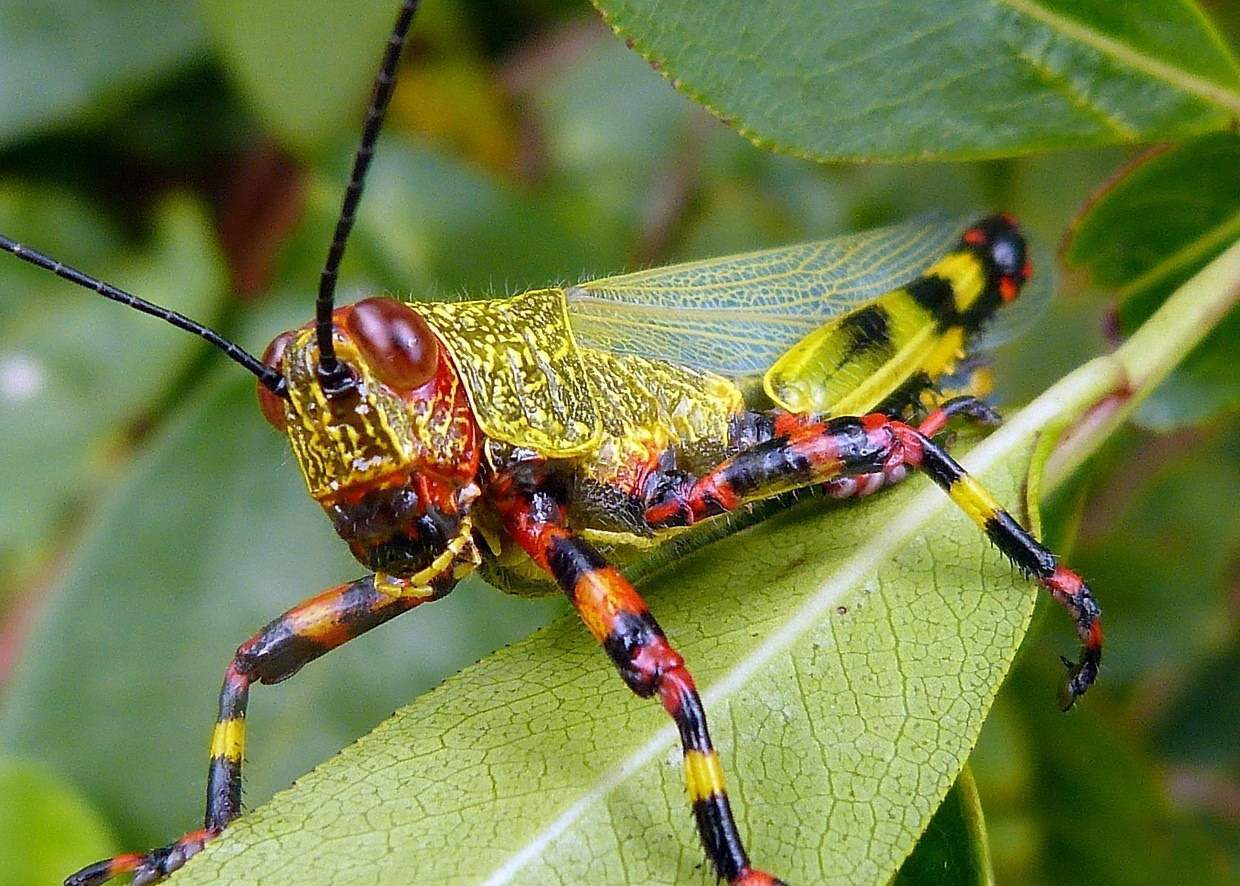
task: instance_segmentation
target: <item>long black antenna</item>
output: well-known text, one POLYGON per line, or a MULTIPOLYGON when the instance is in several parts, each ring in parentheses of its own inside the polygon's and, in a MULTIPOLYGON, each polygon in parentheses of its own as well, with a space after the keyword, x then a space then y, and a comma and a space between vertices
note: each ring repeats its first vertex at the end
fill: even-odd
POLYGON ((370 105, 367 110, 361 138, 325 265, 322 271, 316 305, 316 335, 320 358, 318 373, 323 390, 329 394, 349 387, 352 380, 347 368, 337 360, 332 339, 332 316, 338 269, 355 220, 355 214, 363 191, 365 178, 375 151, 375 146, 395 84, 396 70, 419 0, 404 0, 385 48, 382 62, 374 83, 370 105))
POLYGON ((91 276, 0 234, 0 249, 36 266, 54 273, 64 279, 95 292, 105 297, 166 321, 172 325, 202 338, 220 349, 232 360, 256 376, 261 384, 278 396, 287 397, 286 381, 279 371, 267 366, 240 347, 213 330, 177 312, 152 303, 91 276))

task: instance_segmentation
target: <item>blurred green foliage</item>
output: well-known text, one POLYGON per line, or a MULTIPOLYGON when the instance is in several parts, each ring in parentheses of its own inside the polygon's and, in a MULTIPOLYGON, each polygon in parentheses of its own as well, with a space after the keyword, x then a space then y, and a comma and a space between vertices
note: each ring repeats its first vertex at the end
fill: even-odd
MULTIPOLYGON (((0 750, 51 769, 5 791, 0 821, 58 821, 66 847, 20 850, 23 861, 63 872, 113 845, 134 849, 166 840, 198 819, 205 743, 219 677, 234 646, 284 607, 357 571, 309 499, 284 448, 253 407, 251 383, 193 340, 11 261, 0 262, 0 462, 0 750)), ((1050 133, 1034 147, 1078 147, 1058 153, 948 165, 821 166, 761 152, 668 85, 579 2, 427 0, 343 275, 346 301, 363 292, 495 294, 632 267, 829 235, 938 208, 957 213, 998 206, 1020 215, 1032 240, 1053 249, 1086 201, 1133 153, 1080 130, 1050 133)), ((278 331, 305 322, 390 3, 268 2, 139 3, 92 0, 0 1, 0 229, 133 291, 219 325, 255 352, 278 331)), ((1064 618, 1054 610, 1037 626, 984 731, 973 761, 999 882, 1096 883, 1234 882, 1240 870, 1238 711, 1240 524, 1226 503, 1240 488, 1233 333, 1220 333, 1142 414, 1147 427, 1180 429, 1166 438, 1133 429, 1115 440, 1052 505, 1049 522, 1061 548, 1080 524, 1074 561, 1104 596, 1111 645, 1101 687, 1070 717, 1055 712, 1053 650, 1067 652, 1064 618)), ((1002 402, 1010 409, 1140 321, 1128 308, 1164 294, 1210 255, 1209 238, 1240 213, 1233 134, 1184 144, 1109 192, 1079 226, 1067 255, 1091 274, 1063 274, 1060 295, 1036 330, 997 355, 1002 402), (1107 246, 1130 263, 1106 263, 1107 246)), ((334 655, 280 688, 255 693, 247 800, 253 806, 450 673, 564 610, 558 601, 532 605, 475 585, 334 655)), ((1226 85, 1227 50, 1183 51, 1207 24, 1189 2, 1157 3, 1182 29, 1153 29, 1140 43, 1145 53, 1226 85)), ((1203 128, 1216 111, 1193 98, 1183 120, 1138 126, 1128 142, 1203 128)), ((989 122, 1004 139, 1039 112, 993 96, 989 122)), ((909 120, 893 115, 888 154, 908 152, 909 120)), ((856 110, 873 82, 862 77, 832 112, 856 110)), ((1027 153, 1000 139, 974 156, 1027 153)), ((1122 36, 1133 22, 1096 20, 1090 25, 1122 36)), ((1235 26, 1234 7, 1215 5, 1221 27, 1235 26)), ((806 132, 831 133, 830 114, 806 132)), ((857 153, 806 143, 807 152, 857 153)), ((0 855, 15 846, 1 831, 0 855)))
MULTIPOLYGON (((1240 134, 1230 131, 1203 136, 1175 146, 1164 146, 1141 158, 1134 168, 1098 197, 1073 233, 1064 260, 1089 272, 1092 283, 1114 291, 1120 332, 1129 333, 1151 314, 1166 292, 1184 281, 1240 236, 1240 134)), ((1240 408, 1240 373, 1235 372, 1240 356, 1240 313, 1233 313, 1183 365, 1158 394, 1142 405, 1138 419, 1153 430, 1164 431, 1199 423, 1219 412, 1240 408)))
POLYGON ((80 866, 82 858, 105 856, 120 849, 98 812, 47 765, 31 760, 0 757, 0 885, 15 886, 58 882, 66 872, 80 866))

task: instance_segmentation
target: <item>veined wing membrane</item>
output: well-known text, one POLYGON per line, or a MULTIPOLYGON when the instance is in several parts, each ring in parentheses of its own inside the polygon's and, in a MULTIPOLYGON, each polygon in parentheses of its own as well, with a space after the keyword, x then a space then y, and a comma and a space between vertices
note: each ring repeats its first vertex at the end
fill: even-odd
POLYGON ((567 290, 570 322, 578 344, 611 352, 665 360, 734 377, 758 375, 794 343, 829 318, 851 310, 909 282, 955 245, 969 220, 929 214, 904 223, 820 241, 636 272, 575 285, 567 290))

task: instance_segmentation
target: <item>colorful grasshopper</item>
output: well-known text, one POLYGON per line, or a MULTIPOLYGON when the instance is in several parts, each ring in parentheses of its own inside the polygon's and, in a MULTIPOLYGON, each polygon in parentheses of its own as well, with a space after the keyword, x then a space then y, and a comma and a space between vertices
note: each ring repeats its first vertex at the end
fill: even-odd
POLYGON ((1098 673, 1102 641, 1099 610, 1090 591, 932 440, 956 414, 990 423, 995 415, 972 395, 944 399, 942 384, 998 309, 1016 299, 1031 272, 1023 239, 1009 217, 988 217, 954 236, 937 227, 907 225, 857 237, 679 266, 493 300, 427 304, 374 297, 341 309, 334 306, 335 279, 416 3, 405 0, 385 54, 317 299, 315 322, 276 337, 260 361, 204 327, 0 236, 3 250, 207 339, 256 376, 261 412, 288 438, 308 488, 354 554, 373 574, 315 596, 277 618, 239 648, 226 672, 211 742, 205 825, 163 848, 95 863, 68 878, 70 886, 97 884, 128 871, 145 884, 175 871, 239 815, 249 687, 287 679, 308 662, 403 612, 442 597, 475 568, 496 585, 520 592, 563 591, 634 693, 658 698, 679 729, 688 794, 708 860, 730 885, 780 882, 751 866, 731 810, 700 697, 688 670, 636 590, 617 568, 677 536, 753 501, 816 485, 838 498, 864 496, 919 469, 945 490, 1019 569, 1033 576, 1073 615, 1083 644, 1080 660, 1069 666, 1066 705, 1086 691, 1098 673))

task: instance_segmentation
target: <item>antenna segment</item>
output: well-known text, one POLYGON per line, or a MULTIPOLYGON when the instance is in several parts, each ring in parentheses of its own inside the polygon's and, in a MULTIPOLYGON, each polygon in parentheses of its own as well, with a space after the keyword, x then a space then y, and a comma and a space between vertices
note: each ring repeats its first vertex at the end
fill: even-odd
POLYGON ((260 383, 278 396, 286 397, 286 381, 282 375, 215 331, 177 312, 152 303, 100 280, 0 234, 0 249, 75 284, 93 291, 107 298, 163 320, 174 326, 198 336, 221 350, 232 360, 257 377, 260 383))
POLYGON ((375 152, 375 146, 395 84, 396 70, 419 0, 404 0, 385 48, 381 65, 373 86, 371 101, 367 111, 360 144, 355 156, 351 176, 345 191, 341 211, 321 276, 316 305, 316 335, 320 358, 318 373, 324 392, 329 395, 349 388, 353 381, 348 368, 337 360, 332 339, 332 316, 338 269, 343 256, 347 240, 353 227, 366 176, 375 152))

